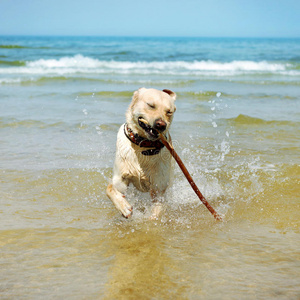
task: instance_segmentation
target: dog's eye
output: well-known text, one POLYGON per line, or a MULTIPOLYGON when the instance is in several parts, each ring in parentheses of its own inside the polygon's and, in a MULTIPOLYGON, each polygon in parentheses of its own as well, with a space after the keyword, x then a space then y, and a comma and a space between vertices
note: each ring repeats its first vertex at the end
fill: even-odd
POLYGON ((147 103, 148 106, 153 109, 155 108, 155 105, 150 103, 147 103))
POLYGON ((169 110, 169 111, 166 112, 167 115, 170 116, 174 113, 173 112, 169 110))

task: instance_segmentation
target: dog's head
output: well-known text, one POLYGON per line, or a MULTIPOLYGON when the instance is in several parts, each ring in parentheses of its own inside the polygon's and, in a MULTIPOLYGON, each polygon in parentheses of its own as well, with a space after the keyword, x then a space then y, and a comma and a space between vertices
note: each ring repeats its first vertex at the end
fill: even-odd
POLYGON ((137 133, 141 136, 151 140, 156 140, 158 137, 158 132, 164 133, 168 130, 171 124, 173 117, 173 115, 176 110, 175 102, 176 94, 170 90, 166 89, 162 91, 151 89, 141 88, 134 92, 133 96, 132 101, 127 111, 126 115, 126 119, 128 124, 133 131, 137 133))

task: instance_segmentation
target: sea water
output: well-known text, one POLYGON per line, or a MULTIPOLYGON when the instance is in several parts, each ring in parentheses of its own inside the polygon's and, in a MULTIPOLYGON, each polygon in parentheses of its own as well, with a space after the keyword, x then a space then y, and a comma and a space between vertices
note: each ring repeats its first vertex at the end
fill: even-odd
POLYGON ((76 299, 300 299, 299 275, 300 263, 299 199, 300 189, 300 39, 251 39, 84 37, 7 37, 0 37, 0 254, 0 299, 55 299, 63 297, 76 299), (141 87, 168 88, 177 93, 176 110, 171 131, 174 146, 206 199, 223 217, 223 222, 216 222, 205 206, 201 204, 178 167, 174 163, 174 178, 164 200, 165 210, 158 220, 149 220, 150 197, 129 187, 127 196, 134 209, 132 219, 124 220, 104 193, 112 174, 117 130, 125 119, 125 113, 134 91, 141 87))

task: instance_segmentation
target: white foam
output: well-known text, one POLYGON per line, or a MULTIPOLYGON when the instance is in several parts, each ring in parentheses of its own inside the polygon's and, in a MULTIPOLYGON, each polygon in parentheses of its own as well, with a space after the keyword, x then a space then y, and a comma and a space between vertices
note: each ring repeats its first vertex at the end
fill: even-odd
POLYGON ((0 84, 18 84, 22 82, 21 78, 1 78, 0 80, 0 84))
POLYGON ((281 72, 287 75, 292 71, 291 75, 300 75, 300 72, 288 69, 292 66, 286 63, 275 63, 263 61, 260 62, 248 61, 217 62, 213 61, 192 61, 194 62, 178 61, 149 62, 141 61, 137 62, 123 61, 105 61, 83 56, 79 54, 72 57, 63 57, 59 59, 41 59, 31 62, 27 62, 25 66, 5 68, 0 68, 0 74, 19 74, 48 75, 82 74, 90 74, 94 73, 99 74, 141 74, 192 75, 204 75, 224 76, 241 74, 274 73, 278 74, 281 72))
POLYGON ((77 55, 73 57, 63 57, 57 60, 55 59, 47 59, 49 60, 41 59, 36 61, 30 62, 29 62, 25 65, 30 68, 37 68, 50 69, 81 68, 94 68, 101 67, 101 61, 80 55, 77 55))

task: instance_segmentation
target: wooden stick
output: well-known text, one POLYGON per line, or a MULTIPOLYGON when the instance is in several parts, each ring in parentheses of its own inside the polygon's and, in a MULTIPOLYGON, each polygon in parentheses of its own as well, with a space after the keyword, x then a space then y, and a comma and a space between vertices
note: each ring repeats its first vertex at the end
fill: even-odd
POLYGON ((217 220, 222 220, 221 216, 219 215, 207 201, 198 188, 193 179, 178 155, 171 144, 170 144, 162 133, 159 133, 159 136, 162 142, 170 152, 178 164, 188 181, 195 192, 199 198, 202 202, 212 214, 215 218, 217 220))

